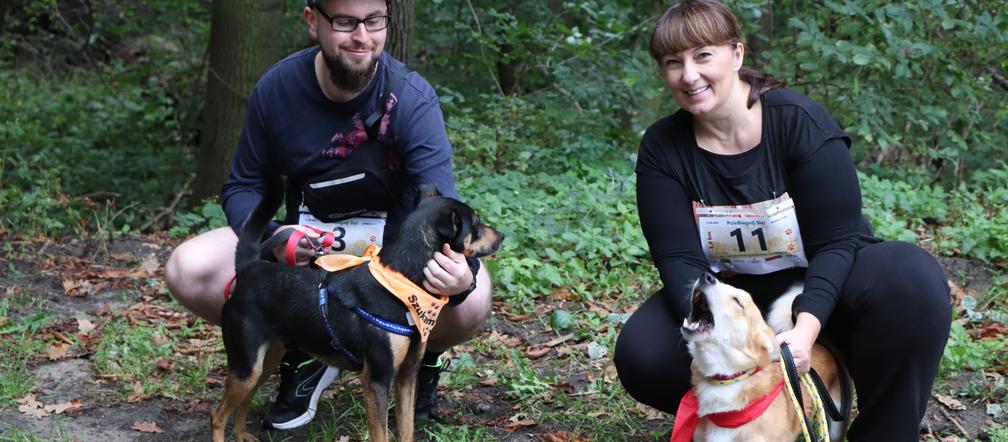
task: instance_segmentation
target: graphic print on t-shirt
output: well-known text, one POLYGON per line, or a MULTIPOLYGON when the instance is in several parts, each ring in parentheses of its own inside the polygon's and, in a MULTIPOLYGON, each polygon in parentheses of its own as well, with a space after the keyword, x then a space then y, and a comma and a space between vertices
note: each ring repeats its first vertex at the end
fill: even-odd
MULTIPOLYGON (((365 128, 364 119, 358 111, 352 118, 353 129, 346 133, 338 131, 332 135, 329 146, 323 150, 322 155, 325 158, 338 158, 344 161, 358 145, 368 140, 368 136, 365 128)), ((398 101, 395 93, 390 93, 387 101, 385 105, 386 111, 382 117, 379 127, 378 134, 379 138, 384 139, 388 129, 392 110, 398 101)))
POLYGON ((746 274, 765 274, 793 267, 808 267, 808 262, 804 251, 793 200, 785 193, 778 198, 746 205, 707 206, 699 202, 693 202, 693 209, 702 247, 712 270, 716 272, 727 271, 746 274))

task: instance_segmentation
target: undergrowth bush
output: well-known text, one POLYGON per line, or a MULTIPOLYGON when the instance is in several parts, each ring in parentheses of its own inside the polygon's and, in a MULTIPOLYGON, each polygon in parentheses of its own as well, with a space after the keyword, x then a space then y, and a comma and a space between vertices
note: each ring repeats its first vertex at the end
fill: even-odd
POLYGON ((657 280, 639 225, 635 202, 632 148, 627 148, 631 134, 619 134, 614 122, 590 122, 590 116, 537 110, 526 99, 511 98, 499 101, 500 105, 461 110, 448 120, 449 132, 456 149, 458 186, 463 197, 480 211, 482 218, 504 232, 507 237, 498 259, 488 263, 503 296, 515 307, 525 311, 533 309, 537 299, 563 289, 578 298, 588 300, 621 298, 625 301, 639 300, 654 288, 657 280))
POLYGON ((188 176, 189 141, 180 129, 178 104, 168 92, 148 84, 118 80, 127 70, 123 67, 109 67, 96 74, 87 72, 54 78, 24 69, 0 71, 0 148, 2 152, 0 171, 0 200, 6 209, 2 227, 58 235, 65 227, 82 231, 94 226, 87 211, 98 214, 103 203, 118 209, 129 208, 117 223, 137 225, 146 222, 144 209, 160 206, 171 200, 188 176))

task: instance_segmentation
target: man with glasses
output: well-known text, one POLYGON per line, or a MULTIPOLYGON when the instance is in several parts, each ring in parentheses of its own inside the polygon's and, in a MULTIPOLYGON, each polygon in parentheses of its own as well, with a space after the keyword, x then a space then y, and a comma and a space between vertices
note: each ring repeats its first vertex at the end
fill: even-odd
MULTIPOLYGON (((219 324, 222 308, 234 274, 235 231, 261 199, 262 171, 269 167, 287 176, 286 219, 272 224, 273 235, 291 228, 304 233, 293 254, 288 255, 283 241, 272 252, 278 260, 304 266, 316 255, 310 240, 320 236, 304 224, 339 233, 340 245, 379 243, 396 235, 399 223, 412 208, 419 184, 432 183, 445 196, 458 198, 452 173, 451 151, 437 97, 431 85, 414 71, 404 75, 403 64, 383 51, 390 21, 385 0, 309 0, 303 11, 309 34, 319 45, 289 55, 265 72, 250 96, 245 120, 231 166, 231 173, 222 188, 222 203, 230 225, 192 238, 175 248, 166 267, 166 280, 174 298, 210 323, 219 324), (387 165, 404 185, 391 208, 331 223, 319 222, 302 203, 302 185, 341 164, 369 135, 365 127, 368 116, 381 115, 376 136, 389 147, 387 165), (386 88, 391 88, 386 100, 381 99, 386 88)), ((416 418, 430 418, 436 409, 436 386, 443 366, 438 355, 477 334, 491 309, 491 285, 488 273, 477 260, 469 261, 446 246, 426 266, 424 288, 430 292, 452 296, 449 308, 444 309, 430 337, 418 377, 416 418)), ((301 352, 291 348, 280 367, 281 381, 277 398, 264 418, 266 428, 290 429, 305 425, 313 418, 321 392, 338 376, 338 370, 313 360, 301 352)))

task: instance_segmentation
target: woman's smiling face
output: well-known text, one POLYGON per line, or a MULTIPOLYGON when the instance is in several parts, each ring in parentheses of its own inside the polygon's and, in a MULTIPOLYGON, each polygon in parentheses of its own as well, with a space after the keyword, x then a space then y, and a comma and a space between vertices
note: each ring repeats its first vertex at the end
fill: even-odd
POLYGON ((700 46, 662 57, 661 61, 662 71, 669 88, 680 107, 697 117, 720 109, 740 84, 738 72, 742 65, 744 49, 740 43, 700 46))

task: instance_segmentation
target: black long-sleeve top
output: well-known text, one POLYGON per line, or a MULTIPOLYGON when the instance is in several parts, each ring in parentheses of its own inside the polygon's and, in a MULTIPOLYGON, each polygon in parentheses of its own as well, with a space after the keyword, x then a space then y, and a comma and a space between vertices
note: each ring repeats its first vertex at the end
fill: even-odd
POLYGON ((682 110, 653 124, 642 138, 636 167, 638 208, 642 229, 672 305, 676 306, 676 319, 680 321, 690 312, 689 294, 691 285, 708 267, 708 261, 702 249, 693 212, 693 201, 713 206, 750 204, 778 197, 786 192, 793 198, 799 226, 809 264, 806 274, 804 292, 796 299, 794 310, 812 313, 824 324, 828 320, 853 264, 856 251, 871 238, 870 228, 861 215, 861 194, 855 169, 849 153, 850 139, 818 103, 790 89, 775 89, 762 95, 762 131, 760 144, 742 154, 720 155, 703 150, 697 145, 692 124, 692 115, 682 110))

